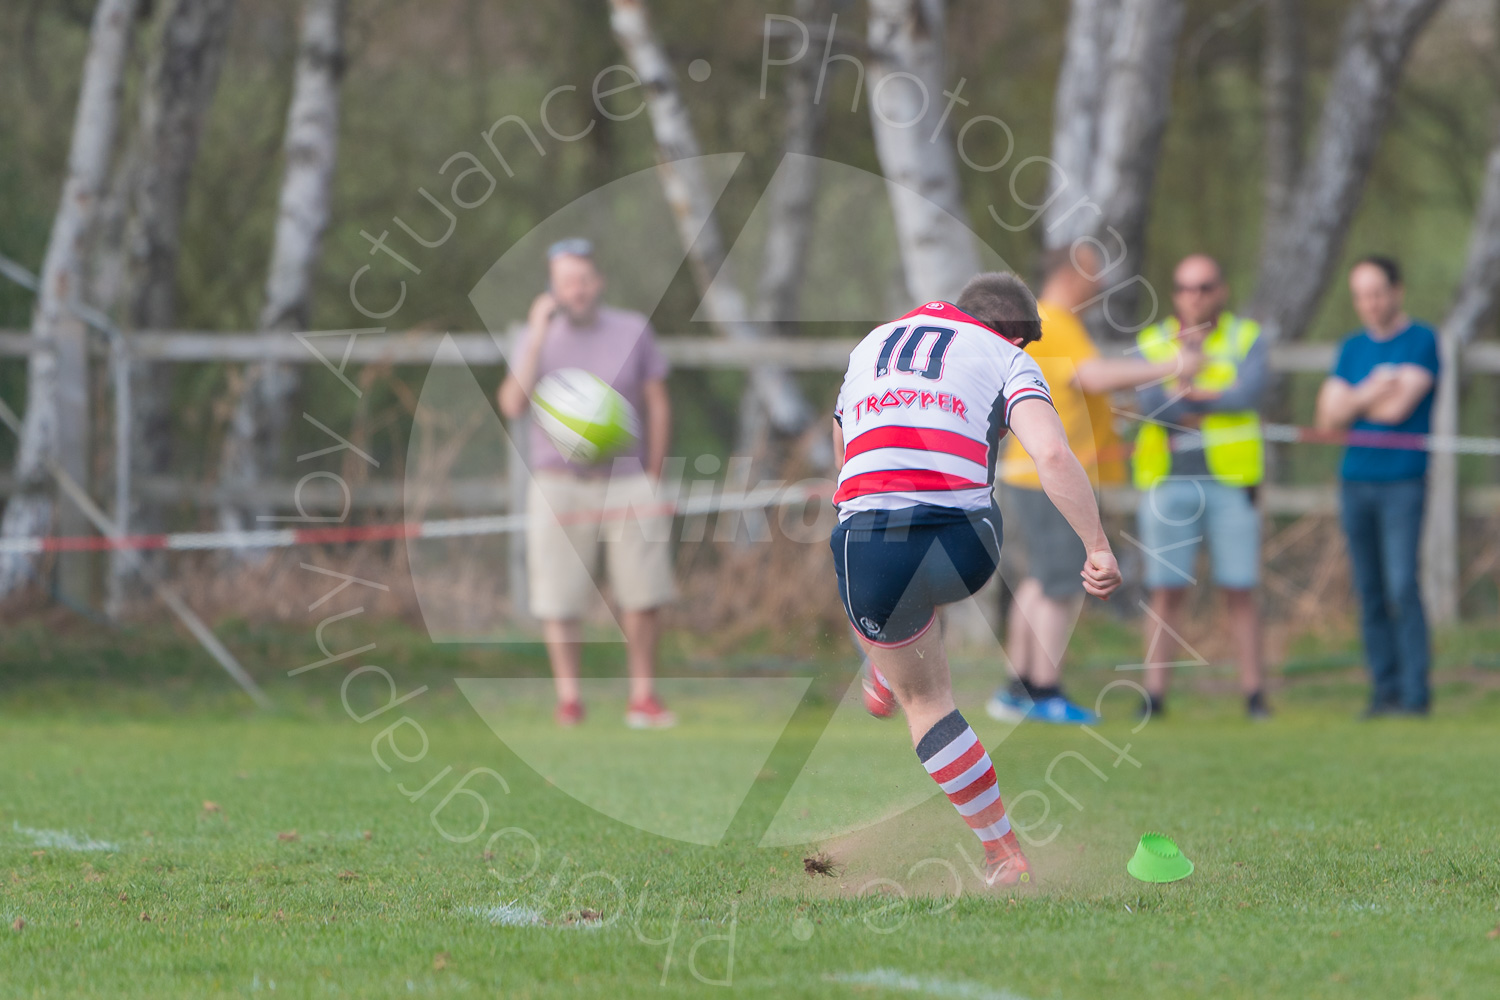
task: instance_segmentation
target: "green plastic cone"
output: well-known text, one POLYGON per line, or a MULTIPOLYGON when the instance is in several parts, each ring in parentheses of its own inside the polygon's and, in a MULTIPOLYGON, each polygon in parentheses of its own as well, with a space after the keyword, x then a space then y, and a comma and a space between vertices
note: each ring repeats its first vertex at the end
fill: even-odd
POLYGON ((1183 855, 1175 843, 1162 833, 1148 832, 1142 836, 1134 855, 1127 865, 1127 872, 1136 879, 1146 882, 1163 883, 1183 879, 1194 871, 1193 863, 1183 855))

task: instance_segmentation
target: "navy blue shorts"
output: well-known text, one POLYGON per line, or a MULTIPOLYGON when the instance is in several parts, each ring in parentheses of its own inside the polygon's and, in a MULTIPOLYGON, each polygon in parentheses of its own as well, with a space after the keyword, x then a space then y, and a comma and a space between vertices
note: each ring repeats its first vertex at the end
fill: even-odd
POLYGON ((996 507, 973 512, 924 504, 900 509, 857 512, 836 526, 830 539, 842 602, 850 621, 865 639, 877 645, 900 646, 911 642, 925 632, 935 618, 937 606, 962 600, 981 589, 998 567, 1002 535, 1000 514, 996 507))

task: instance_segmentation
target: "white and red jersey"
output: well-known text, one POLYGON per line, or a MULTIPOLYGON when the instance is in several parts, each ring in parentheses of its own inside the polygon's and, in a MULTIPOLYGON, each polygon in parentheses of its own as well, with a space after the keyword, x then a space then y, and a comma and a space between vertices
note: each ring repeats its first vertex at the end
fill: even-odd
POLYGON ((948 302, 930 302, 870 332, 852 352, 834 415, 842 426, 846 449, 834 499, 842 519, 858 511, 899 508, 922 504, 973 510, 990 507, 999 442, 1008 430, 1011 410, 1026 398, 1052 403, 1049 389, 1037 363, 1021 349, 948 302))

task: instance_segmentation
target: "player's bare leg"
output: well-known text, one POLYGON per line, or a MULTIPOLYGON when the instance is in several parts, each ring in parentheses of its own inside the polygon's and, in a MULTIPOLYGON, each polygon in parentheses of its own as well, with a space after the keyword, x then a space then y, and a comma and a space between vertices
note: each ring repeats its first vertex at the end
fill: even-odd
POLYGON ((574 725, 581 721, 583 716, 579 678, 581 659, 581 631, 578 621, 571 620, 543 620, 541 624, 553 676, 558 703, 556 718, 561 725, 574 725))
POLYGON ((1010 886, 1030 882, 1030 869, 1006 814, 989 756, 954 704, 951 677, 939 625, 936 621, 911 643, 893 648, 877 646, 861 640, 871 661, 886 680, 904 711, 918 758, 980 840, 985 850, 987 884, 994 886, 1010 886))
POLYGON ((654 696, 654 679, 660 636, 660 615, 657 608, 622 612, 621 621, 626 639, 627 661, 630 689, 627 723, 635 728, 664 728, 675 724, 677 718, 670 712, 665 710, 654 696))
POLYGON ((1246 696, 1251 718, 1264 718, 1270 714, 1264 699, 1264 667, 1260 608, 1254 591, 1250 589, 1224 588, 1224 593, 1230 631, 1236 650, 1242 694, 1246 696))
POLYGON ((1173 633, 1180 635, 1188 592, 1185 588, 1161 588, 1150 593, 1150 612, 1144 621, 1146 678, 1145 685, 1154 702, 1160 702, 1164 699, 1170 680, 1170 664, 1177 656, 1179 645, 1173 633))

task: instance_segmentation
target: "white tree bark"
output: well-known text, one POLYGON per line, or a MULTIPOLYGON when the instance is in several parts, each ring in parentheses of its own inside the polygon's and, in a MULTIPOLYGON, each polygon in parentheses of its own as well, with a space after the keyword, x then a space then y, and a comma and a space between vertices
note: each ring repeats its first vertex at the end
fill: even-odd
MULTIPOLYGON (((1441 332, 1442 363, 1433 413, 1432 434, 1449 437, 1458 433, 1461 348, 1474 339, 1485 322, 1494 315, 1500 288, 1500 141, 1496 142, 1488 157, 1481 200, 1469 241, 1466 267, 1441 332)), ((1436 451, 1429 458, 1427 506, 1424 525, 1423 588, 1428 611, 1435 622, 1446 623, 1458 618, 1460 566, 1460 510, 1457 455, 1450 451, 1436 451)))
MULTIPOLYGON (((48 244, 30 333, 53 349, 34 352, 28 361, 28 397, 15 471, 16 489, 0 523, 0 537, 15 538, 45 534, 53 520, 54 502, 49 473, 50 463, 86 468, 86 455, 73 453, 82 442, 67 440, 65 409, 87 404, 87 365, 79 363, 85 333, 83 321, 69 308, 79 297, 84 250, 108 173, 116 136, 122 82, 139 0, 100 0, 94 15, 72 135, 66 178, 48 244)), ((0 557, 0 597, 13 591, 33 574, 32 557, 11 554, 0 557)))
MULTIPOLYGON (((660 161, 665 197, 673 212, 697 284, 704 296, 703 308, 723 334, 730 339, 765 340, 769 335, 751 322, 748 306, 727 265, 725 248, 714 212, 714 200, 693 158, 702 154, 672 68, 653 30, 644 0, 610 0, 612 30, 633 69, 641 78, 660 161)), ((775 428, 783 434, 797 434, 807 426, 812 413, 799 386, 784 370, 764 365, 750 371, 750 383, 775 428)))
POLYGON ((1298 0, 1265 0, 1265 46, 1262 63, 1262 87, 1265 129, 1264 238, 1280 230, 1286 222, 1302 166, 1306 62, 1302 20, 1298 0))
MULTIPOLYGON (((818 61, 806 56, 789 67, 785 88, 785 134, 782 160, 776 173, 777 181, 764 196, 768 210, 768 222, 754 312, 758 322, 784 324, 773 328, 780 335, 795 324, 816 207, 827 103, 814 101, 819 65, 818 61)), ((757 394, 749 393, 741 402, 738 454, 752 457, 757 466, 753 478, 760 479, 764 467, 775 466, 769 417, 757 394)), ((829 26, 833 9, 832 0, 796 0, 792 13, 809 31, 807 44, 811 45, 812 30, 829 26)))
POLYGON ((1296 339, 1303 334, 1332 273, 1367 179, 1411 45, 1442 0, 1359 0, 1343 24, 1336 65, 1323 108, 1315 146, 1292 195, 1288 217, 1297 223, 1272 230, 1264 241, 1256 290, 1248 311, 1262 321, 1269 336, 1296 339))
POLYGON ((950 295, 978 270, 979 263, 969 226, 953 224, 967 220, 953 139, 943 117, 948 104, 944 50, 945 0, 869 0, 868 40, 870 51, 868 100, 877 155, 885 178, 916 197, 893 192, 892 207, 909 300, 913 303, 950 295))
POLYGON ((1045 215, 1047 246, 1062 246, 1084 235, 1095 220, 1071 210, 1078 197, 1092 193, 1098 148, 1099 118, 1109 78, 1111 41, 1114 36, 1122 0, 1072 0, 1054 106, 1052 156, 1055 169, 1048 192, 1057 198, 1049 201, 1045 215))
POLYGON ((1105 224, 1123 237, 1128 252, 1125 276, 1137 273, 1143 249, 1148 207, 1163 137, 1170 112, 1170 95, 1175 53, 1184 17, 1183 0, 1123 0, 1111 58, 1109 79, 1100 110, 1098 162, 1093 179, 1093 193, 1105 224))
POLYGON ((1054 107, 1053 174, 1046 219, 1045 246, 1061 248, 1081 239, 1097 239, 1109 268, 1105 281, 1121 289, 1110 298, 1110 317, 1127 325, 1136 310, 1135 284, 1128 282, 1140 271, 1150 200, 1163 137, 1170 112, 1170 94, 1176 50, 1184 18, 1183 0, 1074 0, 1054 107))
MULTIPOLYGON (((272 333, 306 330, 310 321, 312 292, 323 236, 329 221, 332 180, 336 162, 339 119, 339 87, 345 60, 343 40, 346 0, 305 0, 295 81, 287 119, 284 171, 264 305, 259 320, 259 330, 272 333)), ((233 491, 263 479, 279 460, 297 378, 293 366, 266 362, 249 368, 235 407, 220 464, 220 480, 233 491)), ((222 530, 240 530, 250 524, 254 510, 229 502, 220 508, 219 520, 222 530)))
MULTIPOLYGON (((177 276, 182 218, 205 119, 216 87, 235 5, 234 0, 175 0, 165 15, 142 92, 137 130, 121 169, 129 209, 125 240, 126 326, 132 330, 165 330, 176 325, 177 276)), ((172 449, 171 373, 168 365, 132 366, 130 455, 131 469, 144 474, 166 474, 170 468, 172 449)), ((119 606, 125 581, 139 561, 117 552, 111 554, 111 606, 119 606)), ((161 524, 160 512, 146 507, 138 519, 133 511, 116 511, 115 517, 138 531, 157 531, 161 524)))
MULTIPOLYGON (((789 67, 785 91, 785 135, 779 183, 767 194, 769 222, 757 292, 757 317, 765 321, 795 317, 802 280, 807 248, 812 231, 819 180, 818 157, 822 150, 828 104, 813 102, 820 64, 808 55, 789 67)), ((796 0, 792 14, 805 25, 826 28, 833 10, 832 0, 796 0)))

